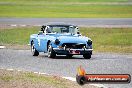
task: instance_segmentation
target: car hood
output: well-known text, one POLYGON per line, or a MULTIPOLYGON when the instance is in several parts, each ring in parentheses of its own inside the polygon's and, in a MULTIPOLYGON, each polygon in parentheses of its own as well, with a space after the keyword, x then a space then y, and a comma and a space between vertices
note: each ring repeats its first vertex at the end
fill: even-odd
POLYGON ((87 40, 88 42, 88 38, 83 36, 59 36, 55 39, 59 39, 61 43, 81 43, 85 44, 86 42, 87 40))

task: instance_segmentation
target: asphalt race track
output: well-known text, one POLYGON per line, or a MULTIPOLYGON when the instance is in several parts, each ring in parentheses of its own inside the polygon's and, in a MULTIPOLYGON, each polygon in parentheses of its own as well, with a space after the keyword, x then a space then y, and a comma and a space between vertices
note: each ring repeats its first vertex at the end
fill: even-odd
MULTIPOLYGON (((33 71, 42 72, 59 76, 75 77, 77 72, 77 66, 78 68, 81 64, 83 68, 87 70, 85 71, 90 74, 115 74, 128 74, 132 75, 132 55, 130 54, 125 55, 113 53, 93 53, 92 57, 89 61, 89 59, 83 59, 83 57, 81 56, 75 56, 69 59, 64 56, 58 56, 54 59, 52 59, 48 58, 46 54, 40 53, 41 54, 37 57, 33 57, 31 54, 30 50, 20 50, 4 49, 0 49, 0 68, 9 69, 24 70, 29 71, 33 71)), ((103 84, 107 87, 112 88, 130 88, 132 87, 132 83, 128 84, 103 84)))
MULTIPOLYGON (((0 68, 8 69, 12 69, 29 71, 46 73, 48 74, 62 76, 70 77, 74 77, 75 78, 77 71, 77 69, 81 64, 83 68, 87 70, 85 71, 90 74, 128 74, 132 75, 132 54, 125 54, 107 53, 93 53, 92 57, 89 61, 89 59, 83 59, 83 57, 81 56, 75 56, 69 59, 64 56, 58 56, 54 59, 52 59, 48 58, 46 54, 42 53, 37 57, 33 57, 31 54, 30 50, 20 50, 4 49, 0 49, 0 68)), ((28 25, 32 25, 30 26, 36 25, 36 26, 44 24, 48 22, 62 22, 69 23, 81 26, 94 27, 132 27, 132 18, 0 18, 0 25, 23 25, 21 26, 28 25)), ((129 84, 103 84, 107 87, 112 88, 132 88, 132 82, 129 84)))
POLYGON ((48 22, 62 22, 69 23, 81 26, 94 27, 132 27, 132 18, 0 18, 0 24, 7 24, 12 25, 10 24, 17 25, 42 25, 48 22))

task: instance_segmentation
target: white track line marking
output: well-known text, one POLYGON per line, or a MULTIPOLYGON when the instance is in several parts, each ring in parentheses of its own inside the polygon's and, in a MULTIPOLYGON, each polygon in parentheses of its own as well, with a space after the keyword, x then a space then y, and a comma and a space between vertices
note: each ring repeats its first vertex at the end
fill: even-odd
POLYGON ((0 69, 4 70, 4 68, 0 68, 0 69))
POLYGON ((5 70, 11 71, 15 70, 13 69, 7 69, 5 70))
POLYGON ((48 75, 45 73, 39 73, 42 75, 48 75))
POLYGON ((28 25, 19 25, 22 27, 26 27, 28 25))
POLYGON ((4 46, 0 46, 0 49, 4 49, 6 47, 4 46))
POLYGON ((34 72, 32 73, 38 74, 40 72, 34 72))
POLYGON ((15 24, 13 24, 9 26, 15 27, 18 25, 15 24))
POLYGON ((71 81, 76 81, 76 78, 70 77, 63 77, 61 78, 67 79, 71 81))
POLYGON ((23 70, 16 70, 20 72, 21 71, 23 70))
POLYGON ((91 85, 101 88, 109 88, 107 87, 102 84, 88 84, 91 85))

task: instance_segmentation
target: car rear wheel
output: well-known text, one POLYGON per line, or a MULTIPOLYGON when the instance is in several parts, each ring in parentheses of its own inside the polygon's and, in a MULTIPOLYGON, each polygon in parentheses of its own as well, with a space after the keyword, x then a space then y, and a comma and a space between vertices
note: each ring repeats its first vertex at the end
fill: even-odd
POLYGON ((33 56, 38 56, 39 54, 39 52, 35 49, 34 44, 32 41, 31 47, 31 51, 33 56))
POLYGON ((49 45, 48 48, 48 57, 51 58, 55 58, 56 56, 56 54, 52 47, 52 46, 49 45))
POLYGON ((86 59, 90 59, 91 57, 91 55, 89 54, 85 54, 82 56, 86 59))

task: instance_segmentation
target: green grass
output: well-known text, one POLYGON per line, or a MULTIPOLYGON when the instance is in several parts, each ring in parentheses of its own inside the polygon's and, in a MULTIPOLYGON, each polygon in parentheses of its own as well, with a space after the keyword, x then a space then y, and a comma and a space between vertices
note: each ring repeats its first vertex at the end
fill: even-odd
POLYGON ((66 88, 66 85, 64 79, 62 82, 62 79, 58 79, 53 77, 47 76, 39 75, 32 73, 26 73, 23 75, 25 79, 29 80, 35 83, 41 83, 41 82, 55 86, 58 88, 66 88))
POLYGON ((76 18, 118 18, 131 18, 132 16, 132 5, 103 5, 97 3, 107 2, 127 2, 127 0, 28 0, 30 1, 22 0, 9 0, 3 1, 5 0, 0 0, 0 17, 33 17, 37 18, 41 17, 48 18, 71 18, 69 17, 76 18), (88 3, 96 3, 98 4, 92 5, 94 4, 86 4, 88 3))
MULTIPOLYGON (((18 0, 6 0, 7 3, 7 1, 10 2, 26 2, 24 1, 29 2, 39 1, 44 2, 50 2, 48 1, 53 2, 126 2, 130 0, 27 0, 29 1, 25 0, 20 0, 22 1, 18 0)), ((5 0, 0 0, 0 1, 4 1, 5 0)))
POLYGON ((12 80, 14 80, 12 76, 0 76, 0 80, 2 80, 6 82, 8 82, 12 80))
POLYGON ((21 28, 7 29, 0 30, 0 45, 5 44, 19 44, 23 45, 24 44, 28 44, 29 42, 30 33, 31 34, 36 33, 40 30, 37 29, 39 28, 33 27, 29 28, 21 28))
MULTIPOLYGON (((81 28, 80 30, 83 36, 84 35, 90 37, 93 41, 93 47, 94 51, 100 52, 98 51, 107 52, 115 52, 128 53, 132 53, 132 39, 131 41, 132 35, 132 28, 81 28)), ((38 27, 33 27, 29 28, 20 28, 8 29, 0 30, 0 45, 9 44, 20 44, 20 45, 24 44, 28 44, 29 42, 29 40, 30 34, 37 33, 38 33, 38 32, 40 28, 38 27)))

